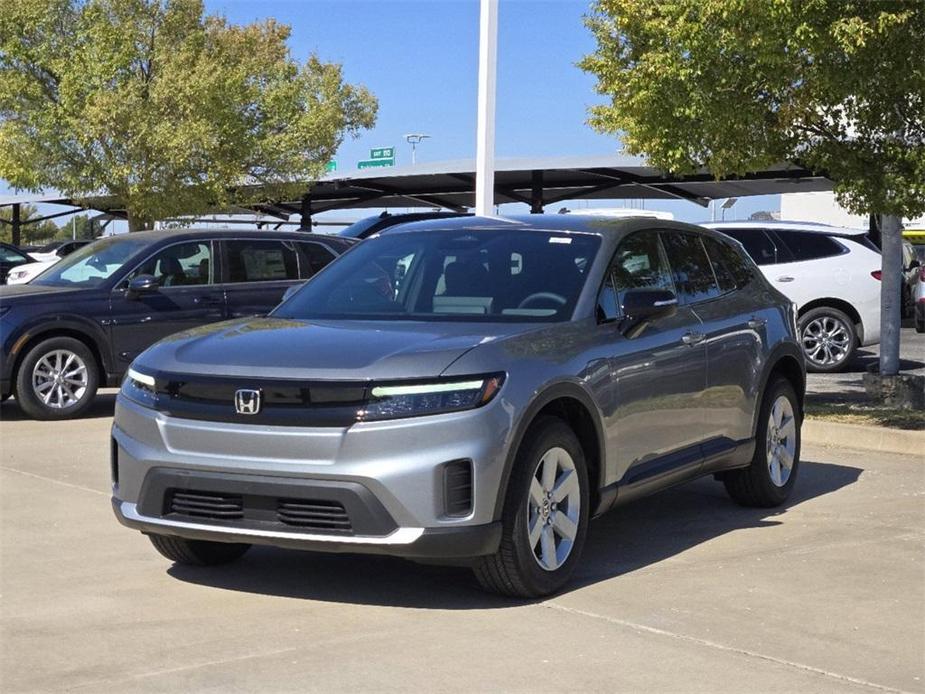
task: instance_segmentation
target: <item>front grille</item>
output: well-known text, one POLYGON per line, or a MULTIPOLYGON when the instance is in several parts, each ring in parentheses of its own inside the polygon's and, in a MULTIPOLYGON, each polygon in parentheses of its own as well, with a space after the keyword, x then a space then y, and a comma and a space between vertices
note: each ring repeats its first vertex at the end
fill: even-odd
POLYGON ((447 516, 468 516, 472 509, 472 486, 473 478, 471 461, 461 460, 446 464, 444 471, 444 490, 445 512, 447 516))
POLYGON ((211 492, 179 490, 173 490, 169 496, 168 512, 183 515, 216 520, 232 520, 244 518, 244 506, 242 497, 238 495, 225 495, 211 492))
POLYGON ((349 517, 343 505, 335 501, 309 500, 280 499, 277 508, 277 516, 279 521, 287 525, 320 530, 350 532, 352 528, 349 517))

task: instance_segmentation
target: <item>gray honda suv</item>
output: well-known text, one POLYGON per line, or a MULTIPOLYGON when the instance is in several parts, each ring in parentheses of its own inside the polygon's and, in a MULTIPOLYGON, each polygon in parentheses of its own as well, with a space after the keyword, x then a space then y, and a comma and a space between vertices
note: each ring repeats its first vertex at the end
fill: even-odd
POLYGON ((713 474, 741 505, 772 506, 784 503, 797 478, 805 376, 793 305, 765 280, 735 241, 700 227, 658 220, 582 218, 571 216, 441 219, 403 226, 351 248, 268 315, 188 330, 158 343, 136 358, 120 390, 112 433, 113 507, 121 523, 146 533, 159 551, 173 561, 201 565, 231 562, 255 543, 330 552, 384 553, 418 560, 470 564, 485 588, 514 596, 539 596, 561 589, 576 568, 591 518, 619 504, 702 475, 713 474))

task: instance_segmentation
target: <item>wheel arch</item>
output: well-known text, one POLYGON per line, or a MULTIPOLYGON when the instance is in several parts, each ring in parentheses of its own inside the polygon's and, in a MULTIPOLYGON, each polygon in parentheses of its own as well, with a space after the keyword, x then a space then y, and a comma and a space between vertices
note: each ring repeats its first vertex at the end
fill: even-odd
POLYGON ((57 324, 33 333, 27 333, 19 340, 23 343, 18 346, 10 376, 12 389, 15 385, 21 365, 25 357, 34 346, 45 340, 60 337, 68 337, 82 342, 90 351, 93 356, 99 370, 100 384, 105 385, 109 369, 108 357, 101 348, 97 340, 81 326, 73 324, 57 324))
POLYGON ((805 314, 814 309, 821 308, 833 308, 838 310, 847 315, 853 321, 859 342, 863 342, 864 336, 864 327, 862 318, 856 308, 850 303, 842 299, 830 297, 815 299, 801 306, 798 311, 798 318, 802 318, 805 314))
POLYGON ((752 435, 755 436, 757 431, 758 415, 768 386, 778 377, 783 377, 791 383, 797 395, 800 418, 802 421, 805 405, 806 375, 802 352, 796 345, 788 343, 779 345, 772 353, 766 364, 761 382, 761 388, 757 398, 753 416, 752 435))
POLYGON ((568 382, 553 385, 543 390, 532 402, 525 412, 516 428, 506 457, 502 480, 496 500, 493 517, 500 520, 517 454, 529 429, 540 417, 551 415, 561 419, 572 428, 580 442, 588 468, 588 475, 591 482, 589 491, 592 511, 599 506, 601 488, 603 487, 605 464, 604 434, 598 409, 590 395, 579 385, 568 382))

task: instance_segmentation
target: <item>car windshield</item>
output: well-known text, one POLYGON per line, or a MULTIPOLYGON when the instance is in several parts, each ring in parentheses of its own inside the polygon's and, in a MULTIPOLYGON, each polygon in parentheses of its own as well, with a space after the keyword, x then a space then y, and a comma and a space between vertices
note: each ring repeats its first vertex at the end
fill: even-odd
POLYGON ((127 235, 100 240, 81 247, 52 266, 33 280, 31 284, 51 286, 87 287, 95 286, 107 280, 140 250, 149 244, 148 240, 127 235))
POLYGON ((601 240, 593 235, 520 230, 478 230, 454 229, 384 235, 361 243, 333 263, 275 310, 272 316, 299 319, 433 320, 446 321, 562 321, 570 318, 601 240))

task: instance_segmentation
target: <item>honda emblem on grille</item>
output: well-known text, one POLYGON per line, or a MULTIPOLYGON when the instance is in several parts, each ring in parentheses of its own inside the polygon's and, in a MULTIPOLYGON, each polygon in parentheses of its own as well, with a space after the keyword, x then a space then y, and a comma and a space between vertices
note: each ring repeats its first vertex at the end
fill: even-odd
POLYGON ((237 414, 248 415, 255 415, 259 413, 261 406, 261 391, 249 389, 238 389, 235 394, 235 406, 237 414))

